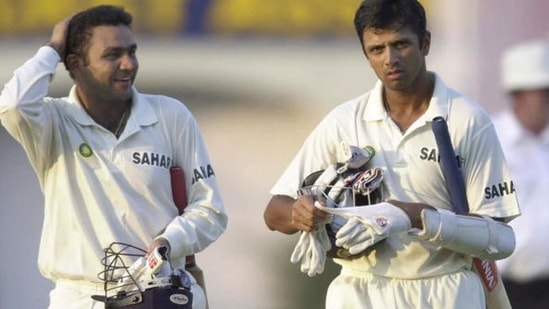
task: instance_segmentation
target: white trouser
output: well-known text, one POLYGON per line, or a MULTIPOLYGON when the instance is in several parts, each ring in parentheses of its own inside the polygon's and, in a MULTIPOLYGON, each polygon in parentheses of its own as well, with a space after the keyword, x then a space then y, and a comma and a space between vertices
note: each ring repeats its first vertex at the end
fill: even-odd
POLYGON ((485 309, 485 298, 483 288, 479 278, 473 271, 465 270, 461 272, 435 277, 420 279, 397 279, 377 276, 370 273, 347 269, 343 268, 339 276, 330 283, 327 293, 326 309, 352 309, 356 308, 367 309, 422 309, 426 308, 433 309, 485 309))
MULTIPOLYGON (((105 309, 105 303, 91 299, 91 295, 105 295, 103 283, 94 283, 86 281, 65 280, 61 279, 55 283, 55 287, 50 293, 50 303, 48 309, 105 309)), ((204 290, 196 283, 195 279, 191 275, 191 291, 193 295, 193 309, 206 309, 206 300, 204 290)))

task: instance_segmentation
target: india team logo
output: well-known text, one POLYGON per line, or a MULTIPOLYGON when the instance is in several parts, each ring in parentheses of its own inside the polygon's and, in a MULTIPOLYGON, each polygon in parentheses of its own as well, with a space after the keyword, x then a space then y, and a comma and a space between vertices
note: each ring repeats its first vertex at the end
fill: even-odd
POLYGON ((93 151, 89 145, 85 143, 81 143, 79 147, 79 152, 82 157, 87 158, 93 155, 93 151))

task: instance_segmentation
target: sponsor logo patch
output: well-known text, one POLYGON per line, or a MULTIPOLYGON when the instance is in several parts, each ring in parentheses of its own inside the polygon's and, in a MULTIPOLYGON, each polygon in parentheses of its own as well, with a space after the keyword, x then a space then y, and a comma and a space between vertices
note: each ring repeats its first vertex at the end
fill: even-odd
POLYGON ((513 181, 503 181, 503 182, 496 184, 491 185, 486 187, 484 191, 485 195, 485 199, 492 199, 509 195, 515 194, 515 186, 513 181))

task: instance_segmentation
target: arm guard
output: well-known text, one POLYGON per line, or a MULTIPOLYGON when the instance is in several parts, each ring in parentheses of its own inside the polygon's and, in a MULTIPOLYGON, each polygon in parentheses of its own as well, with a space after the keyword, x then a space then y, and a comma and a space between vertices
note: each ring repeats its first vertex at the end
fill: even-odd
POLYGON ((513 230, 509 225, 494 220, 489 217, 478 217, 457 215, 449 211, 440 209, 438 211, 434 210, 424 209, 421 214, 423 225, 423 230, 415 230, 411 231, 411 235, 445 248, 461 253, 488 260, 496 260, 503 259, 511 255, 515 248, 515 238, 513 230))

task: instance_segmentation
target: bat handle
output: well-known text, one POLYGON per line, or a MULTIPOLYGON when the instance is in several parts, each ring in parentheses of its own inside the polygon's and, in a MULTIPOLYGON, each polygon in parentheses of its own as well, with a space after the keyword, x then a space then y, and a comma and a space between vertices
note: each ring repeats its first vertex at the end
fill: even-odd
POLYGON ((438 117, 433 118, 432 127, 439 153, 441 166, 447 185, 454 210, 457 214, 465 214, 469 212, 464 181, 452 143, 446 121, 443 117, 438 116, 438 117))

